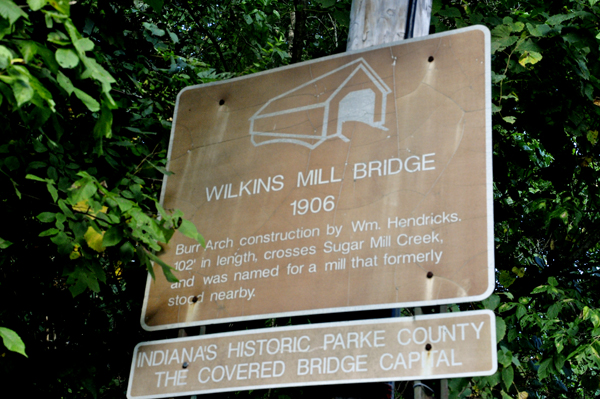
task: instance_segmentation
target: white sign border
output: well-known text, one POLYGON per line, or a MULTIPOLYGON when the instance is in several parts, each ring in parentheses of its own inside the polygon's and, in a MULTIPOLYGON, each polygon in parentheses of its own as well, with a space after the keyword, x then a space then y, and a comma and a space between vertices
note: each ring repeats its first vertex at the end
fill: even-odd
MULTIPOLYGON (((175 106, 167 158, 170 163, 180 96, 188 90, 240 81, 270 73, 312 64, 353 54, 358 54, 378 49, 454 35, 471 31, 481 31, 484 35, 485 110, 486 142, 486 190, 488 270, 488 286, 484 294, 472 296, 420 301, 413 301, 355 306, 313 309, 306 310, 250 315, 165 324, 157 326, 150 326, 145 323, 145 319, 150 295, 150 288, 153 281, 149 272, 148 274, 140 322, 143 329, 147 331, 154 331, 224 323, 238 322, 262 319, 333 313, 338 313, 412 307, 435 306, 450 304, 482 301, 491 295, 495 287, 494 232, 492 146, 491 99, 491 35, 489 29, 481 24, 468 27, 439 33, 421 37, 394 42, 320 58, 227 80, 186 87, 178 94, 175 106)), ((168 176, 164 175, 159 204, 164 205, 164 200, 168 176)))

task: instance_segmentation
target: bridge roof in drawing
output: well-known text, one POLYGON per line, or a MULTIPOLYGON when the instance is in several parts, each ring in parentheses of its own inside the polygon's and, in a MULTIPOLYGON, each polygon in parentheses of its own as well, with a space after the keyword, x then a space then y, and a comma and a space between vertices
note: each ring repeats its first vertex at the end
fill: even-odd
MULTIPOLYGON (((392 92, 383 80, 362 57, 352 61, 284 93, 270 99, 250 118, 250 134, 254 145, 260 145, 278 142, 285 142, 298 144, 314 149, 327 138, 338 137, 346 141, 348 140, 340 133, 341 125, 335 135, 328 134, 329 121, 337 119, 338 115, 330 115, 330 110, 336 111, 334 100, 340 100, 349 93, 369 90, 374 94, 378 92, 382 99, 382 108, 379 112, 382 122, 384 121, 385 97, 392 92), (299 131, 289 131, 290 127, 287 120, 292 114, 296 114, 293 120, 298 123, 296 127, 299 131), (313 131, 304 131, 301 126, 314 127, 313 131), (298 119, 298 113, 306 114, 298 119), (319 122, 313 118, 322 118, 319 122), (267 129, 265 123, 269 125, 267 129)), ((353 119, 346 116, 347 121, 353 119)))
POLYGON ((305 83, 289 91, 275 97, 271 99, 256 112, 249 120, 252 120, 322 107, 326 106, 346 85, 359 71, 363 71, 373 84, 384 95, 391 93, 391 90, 373 69, 362 57, 305 83), (326 87, 328 83, 331 87, 326 87))

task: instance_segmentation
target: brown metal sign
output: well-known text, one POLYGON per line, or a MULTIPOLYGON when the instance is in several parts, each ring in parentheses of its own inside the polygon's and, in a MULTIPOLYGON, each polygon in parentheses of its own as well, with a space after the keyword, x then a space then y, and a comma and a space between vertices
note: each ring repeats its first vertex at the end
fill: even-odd
POLYGON ((153 398, 287 386, 404 380, 449 378, 488 375, 495 373, 497 367, 495 317, 491 311, 474 311, 403 318, 398 318, 265 329, 141 343, 135 348, 128 389, 128 398, 153 398))
POLYGON ((178 97, 169 152, 169 170, 175 173, 164 180, 162 199, 165 208, 181 208, 207 238, 206 249, 178 233, 160 255, 162 260, 176 268, 180 283, 170 284, 160 277, 148 281, 141 325, 150 330, 258 318, 364 309, 429 305, 482 300, 492 292, 494 283, 492 214, 489 31, 483 27, 473 27, 367 50, 343 54, 236 79, 187 88, 178 97))

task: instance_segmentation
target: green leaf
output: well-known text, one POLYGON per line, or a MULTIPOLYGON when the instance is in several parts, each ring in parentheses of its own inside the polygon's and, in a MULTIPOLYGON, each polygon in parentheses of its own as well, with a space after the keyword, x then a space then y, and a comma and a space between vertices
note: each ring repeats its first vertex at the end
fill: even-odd
POLYGON ((186 236, 195 240, 199 243, 204 247, 205 246, 205 242, 203 236, 199 234, 195 226, 192 222, 189 221, 184 219, 178 229, 178 231, 186 236))
POLYGON ((500 298, 497 294, 492 294, 492 295, 484 300, 482 304, 486 308, 484 309, 494 310, 497 308, 500 302, 500 298))
POLYGON ((506 75, 502 74, 497 74, 493 72, 492 73, 492 83, 495 84, 499 83, 505 79, 506 79, 506 75))
POLYGON ((516 46, 516 50, 521 52, 528 51, 541 52, 542 50, 537 44, 530 39, 525 40, 518 42, 520 43, 516 46))
POLYGON ((527 28, 531 35, 537 37, 542 37, 548 35, 548 34, 551 30, 551 29, 548 25, 544 24, 535 25, 535 26, 529 23, 526 24, 527 28))
POLYGON ((442 0, 434 0, 432 2, 431 16, 438 14, 439 12, 442 8, 443 4, 442 0))
POLYGON ((69 0, 47 0, 47 3, 51 5, 53 7, 59 12, 68 16, 70 15, 70 5, 69 0))
POLYGON ((503 117, 503 120, 511 124, 514 124, 516 120, 517 119, 513 116, 506 116, 508 117, 503 117))
POLYGON ((123 233, 122 229, 118 226, 114 226, 110 228, 109 228, 104 235, 103 241, 102 244, 104 247, 108 247, 117 245, 122 239, 123 237, 123 233))
POLYGON ((176 270, 174 268, 168 265, 154 254, 150 252, 146 252, 146 255, 153 261, 157 263, 162 267, 163 273, 168 281, 172 283, 179 282, 179 280, 172 272, 172 270, 176 270))
POLYGON ((47 189, 51 195, 54 202, 56 202, 58 199, 58 193, 56 188, 53 184, 49 183, 47 185, 47 189))
POLYGON ((127 263, 131 261, 133 259, 135 250, 132 244, 128 241, 126 241, 119 249, 120 258, 123 263, 127 263))
POLYGON ((488 376, 480 377, 476 378, 484 384, 481 385, 486 386, 493 387, 497 385, 501 382, 501 375, 499 369, 497 372, 492 375, 488 376))
POLYGON ((53 236, 59 233, 60 231, 60 230, 55 228, 51 228, 42 232, 38 235, 40 237, 53 236))
POLYGON ((524 267, 518 268, 516 266, 512 268, 512 271, 519 277, 524 277, 525 273, 525 269, 524 267))
POLYGON ((510 366, 506 367, 503 368, 502 373, 502 379, 507 390, 509 390, 513 382, 514 378, 514 370, 511 364, 510 366))
POLYGON ((164 0, 145 0, 146 3, 151 6, 156 13, 160 13, 162 9, 164 2, 164 0))
POLYGON ((169 176, 173 174, 174 173, 167 170, 166 169, 166 168, 156 165, 149 161, 147 161, 149 164, 163 174, 169 176))
POLYGON ((557 318, 558 314, 560 310, 560 305, 557 303, 555 303, 550 306, 547 314, 549 319, 553 319, 557 318))
POLYGON ((47 182, 47 180, 36 176, 31 174, 27 174, 26 177, 26 179, 38 181, 43 182, 47 182))
POLYGON ((53 222, 56 220, 56 214, 51 212, 43 212, 38 215, 37 214, 37 219, 44 223, 48 223, 53 222))
POLYGON ((600 327, 600 318, 599 311, 597 310, 593 310, 589 316, 591 320, 594 327, 595 328, 596 328, 600 327))
POLYGON ((540 53, 532 51, 526 51, 519 57, 519 62, 522 66, 526 66, 528 64, 535 64, 541 60, 542 59, 542 55, 540 53))
POLYGON ((512 32, 519 32, 523 30, 525 26, 525 24, 519 21, 515 22, 512 21, 514 20, 510 17, 506 17, 503 19, 503 23, 509 27, 512 32))
POLYGON ((92 78, 102 83, 103 91, 104 93, 108 93, 111 88, 110 84, 117 81, 100 65, 99 65, 94 58, 87 57, 85 53, 87 46, 85 41, 80 41, 82 38, 79 32, 71 20, 66 20, 64 25, 78 53, 81 62, 85 65, 86 69, 81 75, 81 79, 92 78))
MULTIPOLYGON (((97 262, 92 262, 90 266, 91 271, 93 272, 96 279, 104 283, 106 283, 106 274, 103 269, 101 265, 97 262)), ((99 292, 99 288, 98 286, 98 290, 99 292)))
POLYGON ((498 344, 504 337, 506 332, 506 324, 504 320, 500 317, 496 315, 496 340, 498 344))
POLYGON ((124 198, 120 197, 115 197, 113 198, 119 207, 122 213, 123 212, 127 212, 134 207, 135 203, 124 198))
POLYGON ((179 41, 178 36, 174 33, 168 30, 167 31, 167 32, 169 36, 173 43, 177 44, 179 41))
MULTIPOLYGON (((507 337, 509 342, 515 341, 514 340, 516 337, 517 339, 518 333, 517 329, 513 328, 511 329, 510 329, 508 333, 508 337, 507 337)), ((513 356, 513 362, 515 358, 513 356)))
POLYGON ((89 288, 93 291, 96 292, 100 292, 100 288, 97 277, 94 275, 87 274, 86 282, 88 287, 89 288))
POLYGON ((532 290, 531 294, 536 294, 544 292, 548 292, 547 291, 549 287, 546 285, 542 285, 537 287, 532 290))
POLYGON ((502 366, 507 367, 512 364, 512 361, 513 355, 511 351, 504 347, 500 347, 502 348, 498 351, 497 357, 498 355, 498 361, 502 366))
MULTIPOLYGON (((26 76, 28 83, 35 92, 40 97, 45 100, 49 107, 54 113, 54 107, 55 103, 52 99, 52 95, 39 80, 30 74, 27 68, 20 66, 13 66, 13 69, 18 70, 21 76, 26 76)), ((33 99, 32 100, 37 106, 41 106, 41 105, 33 99)))
MULTIPOLYGON (((468 387, 470 380, 470 378, 453 378, 448 381, 449 391, 457 396, 453 396, 457 398, 459 394, 468 392, 467 386, 468 387)), ((462 395, 461 398, 463 397, 462 395)))
POLYGON ((57 80, 60 86, 70 95, 72 94, 75 89, 70 79, 60 71, 59 71, 57 75, 57 80))
POLYGON ((80 294, 84 292, 88 287, 87 278, 87 273, 84 269, 78 267, 74 271, 69 273, 65 272, 66 275, 68 275, 67 283, 72 285, 68 288, 74 298, 75 297, 80 294))
POLYGON ((36 11, 42 8, 47 4, 47 0, 27 0, 27 3, 30 8, 34 11, 36 11))
POLYGON ((506 270, 502 270, 500 273, 499 277, 499 281, 501 285, 507 288, 513 284, 516 279, 510 272, 506 270))
POLYGON ((20 40, 16 42, 25 63, 29 63, 33 58, 36 55, 38 47, 36 43, 32 41, 28 40, 20 40))
POLYGON ((46 13, 45 15, 45 19, 46 27, 49 29, 53 28, 54 21, 51 14, 50 13, 46 13))
POLYGON ((27 357, 25 350, 25 345, 24 343, 17 333, 10 329, 4 327, 0 327, 0 335, 6 348, 11 351, 16 352, 23 355, 23 356, 27 357))
POLYGON ((341 10, 336 10, 333 11, 334 20, 335 19, 336 20, 338 24, 344 27, 349 27, 350 21, 349 15, 348 13, 341 10))
POLYGON ((59 207, 63 213, 63 214, 69 218, 74 219, 75 217, 71 210, 69 209, 65 203, 65 201, 61 199, 60 198, 57 202, 59 207))
POLYGON ((525 307, 523 304, 519 304, 517 307, 516 315, 518 319, 521 319, 526 313, 527 312, 525 307))
POLYGON ((89 199, 97 192, 97 188, 92 178, 88 176, 84 176, 84 177, 73 184, 74 188, 69 191, 69 197, 71 205, 75 205, 80 202, 85 201, 89 199))
POLYGON ((541 381, 547 377, 551 374, 552 370, 552 359, 550 358, 545 360, 539 365, 538 372, 538 377, 541 381))
MULTIPOLYGON (((547 19, 546 23, 553 26, 561 23, 567 20, 569 20, 576 17, 578 15, 574 13, 570 13, 572 14, 557 14, 552 16, 547 19)), ((591 0, 595 2, 598 0, 591 0)))
POLYGON ((42 144, 40 140, 36 139, 33 139, 32 141, 33 147, 36 152, 41 153, 45 152, 48 150, 46 146, 42 144))
MULTIPOLYGON (((55 31, 48 34, 47 39, 49 42, 63 46, 69 45, 72 43, 68 36, 66 36, 63 32, 59 31, 55 31)), ((53 57, 56 57, 55 53, 53 57)))
POLYGON ((76 67, 79 63, 79 58, 77 54, 74 50, 70 49, 58 49, 55 54, 56 60, 61 67, 69 69, 76 67))
POLYGON ((64 232, 60 232, 60 233, 50 239, 53 243, 57 245, 58 249, 58 253, 62 255, 67 255, 71 253, 73 249, 73 244, 71 240, 64 232))
POLYGON ((13 58, 13 54, 7 47, 0 45, 0 69, 5 69, 10 65, 13 58))
POLYGON ((11 0, 0 0, 0 16, 8 20, 11 25, 18 19, 22 17, 28 19, 28 15, 19 7, 11 0))
POLYGON ((62 213, 57 213, 55 214, 56 220, 56 224, 55 222, 56 227, 62 230, 64 229, 64 222, 66 221, 67 217, 62 213))
POLYGON ((19 168, 20 164, 20 163, 17 157, 13 156, 9 156, 11 157, 7 157, 4 161, 5 164, 11 172, 19 168))
POLYGON ((510 36, 512 32, 512 28, 510 26, 506 25, 499 25, 497 26, 491 30, 491 34, 493 38, 498 39, 502 39, 506 38, 510 36))
POLYGON ((503 303, 499 308, 499 312, 504 312, 509 310, 517 306, 517 303, 511 302, 509 303, 503 303))
POLYGON ((156 278, 152 265, 147 255, 149 253, 141 246, 136 246, 138 247, 134 249, 142 265, 144 265, 148 271, 152 279, 155 280, 156 278))
POLYGON ((12 242, 5 240, 1 238, 0 239, 0 249, 5 249, 12 245, 12 242))
POLYGON ((40 55, 46 65, 50 70, 54 74, 58 73, 59 67, 58 63, 56 61, 55 57, 55 53, 45 46, 40 44, 36 43, 37 47, 37 54, 40 55))
POLYGON ((563 367, 566 360, 566 358, 565 356, 561 354, 558 354, 554 356, 554 366, 556 370, 561 370, 563 367))
POLYGON ((112 127, 113 119, 112 112, 105 102, 103 102, 102 107, 102 111, 100 117, 94 127, 93 131, 94 137, 98 139, 104 137, 108 138, 112 137, 112 127))
POLYGON ((81 52, 92 51, 94 48, 94 42, 93 42, 88 38, 82 38, 77 40, 73 43, 76 49, 81 52))
POLYGON ((548 281, 548 284, 553 287, 557 287, 558 285, 558 283, 555 277, 551 276, 550 276, 547 281, 548 281))
POLYGON ((561 353, 564 348, 564 345, 565 337, 562 335, 555 337, 555 344, 558 353, 561 353))
POLYGON ((90 111, 95 112, 96 112, 100 110, 100 104, 92 97, 86 93, 77 88, 73 88, 75 94, 86 106, 90 111))
POLYGON ((461 17, 461 14, 459 9, 455 7, 447 7, 443 10, 439 11, 439 15, 446 17, 452 18, 456 18, 461 17))
POLYGON ((154 24, 146 22, 145 23, 144 21, 143 26, 148 30, 155 36, 161 37, 165 35, 165 31, 162 29, 160 29, 154 24))
POLYGON ((30 84, 28 80, 20 79, 16 79, 11 86, 12 87, 14 96, 17 102, 17 106, 20 107, 24 104, 30 101, 33 97, 34 91, 30 84))

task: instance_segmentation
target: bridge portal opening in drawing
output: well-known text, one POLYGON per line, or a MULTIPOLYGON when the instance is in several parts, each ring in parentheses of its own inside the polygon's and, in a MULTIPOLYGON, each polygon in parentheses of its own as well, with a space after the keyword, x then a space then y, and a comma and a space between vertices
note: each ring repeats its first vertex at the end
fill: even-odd
POLYGON ((292 143, 314 149, 327 139, 338 138, 344 141, 350 141, 343 133, 344 122, 352 121, 364 123, 384 131, 388 130, 385 126, 385 115, 387 95, 392 91, 363 58, 359 58, 295 88, 271 99, 250 118, 250 132, 252 143, 256 146, 275 143, 292 143))

